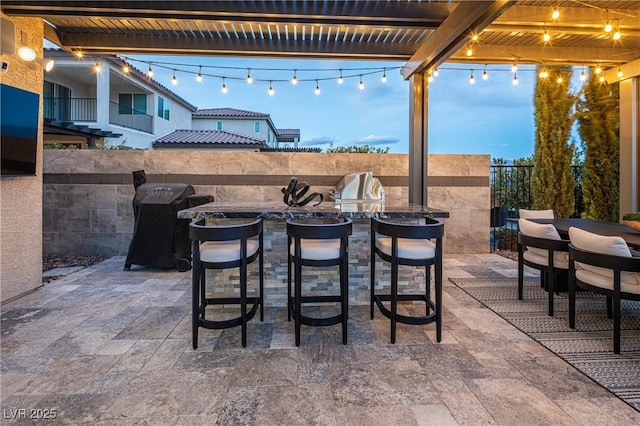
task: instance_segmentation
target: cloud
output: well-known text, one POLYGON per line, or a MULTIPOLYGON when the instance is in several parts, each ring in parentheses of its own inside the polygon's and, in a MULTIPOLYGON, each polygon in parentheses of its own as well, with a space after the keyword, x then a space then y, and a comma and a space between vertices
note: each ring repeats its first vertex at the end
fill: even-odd
POLYGON ((335 139, 328 136, 316 136, 318 137, 314 137, 303 139, 299 144, 299 146, 310 146, 327 145, 333 143, 337 142, 336 141, 335 139))
POLYGON ((373 135, 373 134, 351 141, 352 144, 359 145, 386 145, 395 144, 400 142, 399 138, 393 136, 373 135))

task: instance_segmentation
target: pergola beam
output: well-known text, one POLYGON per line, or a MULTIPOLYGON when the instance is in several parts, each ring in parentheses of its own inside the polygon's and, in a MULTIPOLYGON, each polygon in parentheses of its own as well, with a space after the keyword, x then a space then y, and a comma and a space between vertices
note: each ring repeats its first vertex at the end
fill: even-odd
POLYGON ((631 78, 640 76, 640 59, 633 61, 610 69, 604 70, 602 75, 608 83, 614 83, 623 80, 631 78), (618 71, 622 72, 622 77, 618 77, 618 71))
POLYGON ((401 72, 405 80, 415 73, 422 72, 425 68, 435 67, 444 62, 463 45, 465 44, 473 33, 478 33, 490 24, 507 9, 513 4, 507 0, 497 0, 493 1, 471 2, 461 2, 458 6, 407 62, 401 72))

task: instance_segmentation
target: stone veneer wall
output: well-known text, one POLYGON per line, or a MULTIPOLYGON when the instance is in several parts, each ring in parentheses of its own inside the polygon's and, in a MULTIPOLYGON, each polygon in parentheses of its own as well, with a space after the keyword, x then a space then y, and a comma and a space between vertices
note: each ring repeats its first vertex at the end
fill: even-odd
MULTIPOLYGON (((281 188, 287 185, 291 175, 310 182, 313 191, 328 193, 344 175, 370 170, 381 180, 388 198, 408 199, 408 154, 258 153, 202 151, 159 151, 59 150, 44 150, 43 249, 45 254, 93 254, 126 255, 133 227, 132 199, 134 194, 131 171, 145 169, 149 182, 175 182, 192 184, 198 193, 213 195, 216 200, 237 201, 273 201, 282 199, 281 188)), ((489 251, 489 155, 429 155, 429 206, 450 211, 450 218, 445 220, 445 253, 485 253, 489 251)))

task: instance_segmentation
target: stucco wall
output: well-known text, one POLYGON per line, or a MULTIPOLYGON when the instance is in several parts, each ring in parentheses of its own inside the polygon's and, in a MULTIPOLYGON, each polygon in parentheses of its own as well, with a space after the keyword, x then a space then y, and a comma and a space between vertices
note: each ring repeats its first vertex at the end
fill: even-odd
MULTIPOLYGON (((134 194, 131 171, 145 169, 149 182, 176 182, 193 184, 198 193, 213 195, 216 200, 239 201, 276 201, 282 199, 281 188, 287 185, 291 176, 308 181, 313 190, 327 194, 345 174, 371 170, 383 183, 387 198, 408 199, 408 156, 402 154, 263 153, 171 151, 45 150, 44 218, 43 237, 45 254, 126 254, 133 229, 132 199, 134 194)), ((489 155, 429 155, 429 205, 449 211, 450 217, 446 222, 445 251, 449 253, 486 253, 489 249, 489 155)))
MULTIPOLYGON (((42 120, 40 119, 37 168, 35 177, 3 177, 0 181, 0 301, 5 301, 40 286, 42 281, 42 165, 42 120)), ((8 72, 0 74, 1 83, 42 95, 43 81, 43 69, 37 62, 24 62, 15 55, 2 55, 2 60, 9 62, 8 72)), ((25 18, 11 18, 16 27, 16 40, 20 40, 21 30, 26 34, 28 44, 36 50, 38 58, 42 57, 43 24, 41 19, 25 18)), ((39 116, 42 117, 42 100, 41 98, 39 116)), ((8 16, 2 15, 6 20, 8 16)))

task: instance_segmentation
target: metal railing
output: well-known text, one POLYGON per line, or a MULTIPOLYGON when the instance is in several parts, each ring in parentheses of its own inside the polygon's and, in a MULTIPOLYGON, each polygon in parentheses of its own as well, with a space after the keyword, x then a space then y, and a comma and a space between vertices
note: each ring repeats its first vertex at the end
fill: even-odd
POLYGON ((94 98, 60 98, 44 97, 43 102, 44 118, 49 118, 61 121, 74 121, 97 122, 97 100, 94 98))
POLYGON ((145 113, 119 104, 114 102, 110 102, 109 109, 109 123, 112 124, 124 127, 138 130, 149 133, 153 133, 153 116, 149 115, 145 113))
MULTIPOLYGON (((531 209, 533 204, 531 181, 533 165, 491 165, 490 172, 491 199, 490 222, 491 229, 490 236, 490 251, 503 250, 515 251, 517 226, 515 220, 518 216, 518 209, 531 209)), ((583 170, 582 166, 572 166, 573 176, 576 182, 574 211, 570 217, 580 217, 584 210, 582 187, 582 176, 583 170)))

